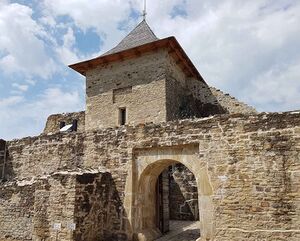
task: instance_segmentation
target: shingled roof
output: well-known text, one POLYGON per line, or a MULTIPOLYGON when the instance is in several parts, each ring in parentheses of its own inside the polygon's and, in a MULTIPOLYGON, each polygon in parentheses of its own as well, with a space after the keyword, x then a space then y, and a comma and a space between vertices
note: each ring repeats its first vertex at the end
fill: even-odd
POLYGON ((155 35, 145 20, 143 20, 140 24, 136 25, 138 26, 132 30, 117 46, 103 54, 102 56, 120 52, 129 49, 146 44, 152 42, 159 40, 155 35))
POLYGON ((167 49, 169 54, 173 57, 177 65, 185 72, 187 76, 191 77, 191 76, 204 82, 202 77, 194 65, 178 42, 174 36, 162 39, 158 39, 150 28, 146 21, 144 20, 134 29, 115 47, 102 55, 98 57, 77 63, 68 66, 83 75, 86 75, 87 71, 101 65, 118 61, 123 61, 127 59, 136 58, 143 54, 161 49, 167 49))

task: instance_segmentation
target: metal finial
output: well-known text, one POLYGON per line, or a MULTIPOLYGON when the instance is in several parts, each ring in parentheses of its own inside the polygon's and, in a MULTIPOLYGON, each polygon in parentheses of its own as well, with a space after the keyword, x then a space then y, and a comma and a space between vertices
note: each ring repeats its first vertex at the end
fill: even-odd
POLYGON ((147 4, 146 0, 144 0, 144 8, 142 16, 143 16, 143 20, 146 20, 147 11, 146 10, 147 4))

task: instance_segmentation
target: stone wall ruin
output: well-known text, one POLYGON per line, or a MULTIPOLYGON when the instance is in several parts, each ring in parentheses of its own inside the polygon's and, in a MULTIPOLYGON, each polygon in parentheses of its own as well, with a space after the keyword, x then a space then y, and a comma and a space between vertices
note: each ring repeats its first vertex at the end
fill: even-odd
POLYGON ((135 218, 133 206, 135 196, 132 184, 137 183, 137 150, 142 149, 155 154, 158 161, 162 156, 157 150, 166 150, 173 155, 172 159, 178 158, 176 149, 197 145, 195 159, 185 158, 184 163, 196 176, 199 193, 199 214, 201 225, 202 240, 288 240, 295 241, 300 239, 299 173, 300 147, 300 114, 296 112, 250 115, 224 115, 203 119, 185 120, 152 124, 103 129, 92 132, 80 133, 59 133, 26 138, 7 142, 8 152, 8 160, 7 181, 0 184, 0 226, 0 236, 2 240, 39 240, 36 235, 45 235, 45 240, 49 240, 57 235, 51 228, 57 222, 65 223, 70 221, 79 223, 78 230, 70 233, 68 229, 60 233, 61 240, 72 240, 85 234, 89 228, 90 220, 99 217, 99 232, 96 236, 100 239, 112 237, 116 240, 130 240, 136 234, 148 236, 139 229, 141 220, 135 218), (105 214, 90 212, 95 204, 86 201, 85 193, 91 193, 97 198, 96 182, 109 179, 114 184, 101 188, 100 193, 105 193, 104 203, 113 200, 106 211, 112 212, 108 215, 113 218, 111 225, 105 226, 105 214), (74 173, 80 171, 84 175, 92 170, 96 171, 94 184, 81 184, 74 173), (68 203, 59 201, 63 197, 68 203), (211 190, 205 189, 209 183, 211 190), (101 175, 108 176, 102 180, 101 175), (70 176, 63 179, 63 175, 70 176), (77 204, 75 203, 77 192, 77 204), (76 213, 72 212, 76 208, 76 213))

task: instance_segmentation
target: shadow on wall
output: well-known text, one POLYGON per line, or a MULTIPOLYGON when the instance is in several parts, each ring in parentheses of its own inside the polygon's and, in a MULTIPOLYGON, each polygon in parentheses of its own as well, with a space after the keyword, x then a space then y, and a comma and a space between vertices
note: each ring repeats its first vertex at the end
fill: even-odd
POLYGON ((14 171, 10 156, 8 151, 7 142, 1 139, 0 140, 0 181, 5 182, 14 178, 16 175, 14 171))
POLYGON ((207 117, 213 115, 220 114, 224 114, 228 113, 225 106, 222 106, 217 99, 213 94, 207 84, 203 82, 194 79, 190 79, 183 84, 183 83, 180 84, 175 78, 169 77, 166 84, 166 89, 167 95, 166 99, 167 103, 167 120, 170 121, 179 119, 198 118, 207 117))
POLYGON ((8 152, 7 155, 7 160, 4 171, 4 179, 2 180, 7 181, 14 179, 16 177, 16 173, 14 172, 14 168, 12 162, 10 160, 10 156, 8 152))
POLYGON ((191 171, 182 164, 176 164, 169 168, 169 176, 170 186, 169 192, 170 214, 170 220, 179 220, 194 221, 199 220, 198 195, 197 185, 195 177, 191 171))
POLYGON ((213 115, 220 114, 224 114, 228 113, 228 111, 220 105, 216 98, 211 94, 211 99, 214 99, 212 103, 204 102, 196 98, 191 94, 189 95, 182 96, 181 101, 179 105, 179 117, 180 119, 193 118, 200 118, 207 117, 213 115))
POLYGON ((128 235, 126 231, 129 224, 126 212, 125 211, 115 183, 112 177, 111 173, 103 173, 103 175, 97 176, 93 174, 85 174, 77 177, 75 213, 75 220, 77 228, 74 240, 79 241, 85 240, 92 241, 124 241, 128 240, 128 235))

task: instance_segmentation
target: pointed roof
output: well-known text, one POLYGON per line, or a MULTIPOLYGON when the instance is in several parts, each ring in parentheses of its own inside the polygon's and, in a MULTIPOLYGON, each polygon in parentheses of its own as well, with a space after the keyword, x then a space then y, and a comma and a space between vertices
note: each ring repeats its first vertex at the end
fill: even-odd
POLYGON ((162 39, 158 39, 153 32, 145 20, 144 20, 133 30, 115 47, 102 55, 98 57, 77 63, 68 66, 84 76, 87 71, 103 64, 119 61, 123 61, 127 59, 136 58, 143 54, 161 49, 167 49, 170 56, 172 56, 176 62, 177 65, 185 72, 187 76, 192 76, 197 79, 201 81, 206 82, 204 80, 194 65, 178 42, 174 36, 162 39))
POLYGON ((102 56, 120 52, 129 49, 149 43, 159 40, 153 32, 147 23, 146 20, 144 20, 134 28, 117 46, 103 54, 102 56))

